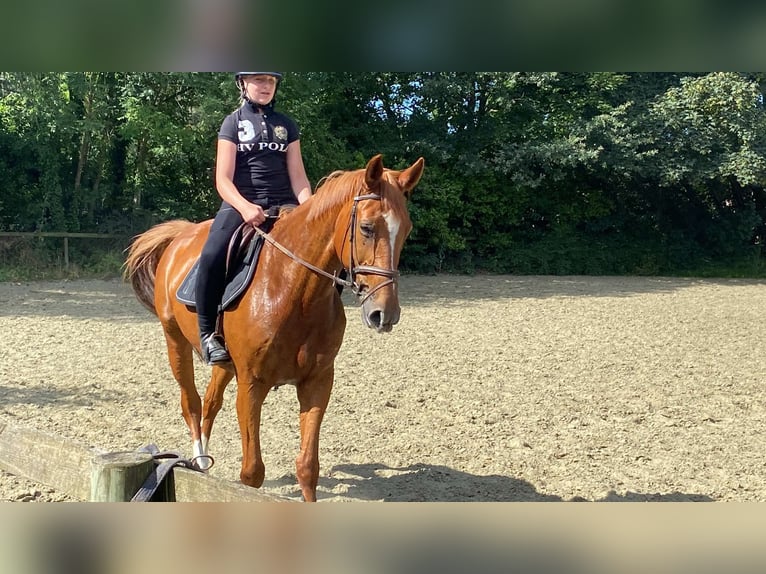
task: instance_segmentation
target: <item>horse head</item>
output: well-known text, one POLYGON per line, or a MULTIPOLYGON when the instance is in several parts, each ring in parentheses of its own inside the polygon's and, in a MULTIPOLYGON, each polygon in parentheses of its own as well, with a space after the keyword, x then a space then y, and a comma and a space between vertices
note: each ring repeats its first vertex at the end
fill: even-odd
POLYGON ((399 320, 401 311, 398 298, 399 258, 406 238, 413 227, 407 209, 407 200, 420 179, 424 168, 424 159, 420 158, 408 168, 402 171, 389 170, 383 167, 381 155, 376 155, 368 162, 364 171, 363 184, 347 208, 341 211, 336 222, 335 247, 338 256, 349 273, 353 291, 360 300, 363 323, 379 332, 389 332, 399 320))

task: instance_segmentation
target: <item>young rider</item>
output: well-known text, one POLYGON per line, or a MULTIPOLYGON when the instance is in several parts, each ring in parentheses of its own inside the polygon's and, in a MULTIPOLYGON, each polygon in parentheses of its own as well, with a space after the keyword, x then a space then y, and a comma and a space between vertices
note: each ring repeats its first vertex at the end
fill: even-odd
POLYGON ((233 234, 243 221, 263 229, 269 208, 289 204, 302 203, 310 197, 312 192, 304 167, 300 145, 300 131, 292 118, 274 110, 276 92, 283 75, 278 72, 237 72, 234 77, 242 98, 241 106, 225 118, 218 134, 215 181, 222 203, 210 229, 209 236, 201 253, 196 288, 196 303, 203 360, 209 365, 230 362, 230 357, 222 337, 216 330, 218 310, 224 292, 226 250, 233 234))

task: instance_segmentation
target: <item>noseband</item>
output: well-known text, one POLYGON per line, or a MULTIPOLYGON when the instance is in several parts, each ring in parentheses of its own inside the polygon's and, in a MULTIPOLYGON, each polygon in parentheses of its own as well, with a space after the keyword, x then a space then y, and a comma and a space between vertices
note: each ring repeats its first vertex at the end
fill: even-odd
POLYGON ((396 285, 400 274, 397 270, 367 265, 359 265, 355 264, 356 256, 355 230, 357 226, 357 206, 360 201, 369 200, 374 200, 381 201, 382 197, 378 194, 372 193, 355 196, 353 204, 348 228, 346 233, 349 237, 350 255, 350 265, 349 272, 351 281, 350 287, 355 296, 359 299, 359 303, 362 304, 372 295, 380 289, 390 284, 396 285), (389 278, 369 291, 363 291, 361 286, 356 279, 358 274, 365 275, 378 275, 389 278))
POLYGON ((255 231, 274 247, 295 261, 313 271, 332 280, 337 285, 349 288, 358 299, 360 306, 378 290, 390 284, 397 285, 400 274, 398 270, 366 265, 355 265, 356 256, 355 231, 357 224, 357 206, 360 201, 369 200, 377 200, 381 202, 382 198, 379 194, 369 193, 355 196, 348 225, 346 231, 349 243, 350 259, 348 271, 350 276, 350 281, 339 277, 337 273, 332 274, 300 258, 275 240, 270 235, 256 226, 255 231), (371 290, 365 291, 356 279, 357 275, 379 275, 389 278, 371 290))

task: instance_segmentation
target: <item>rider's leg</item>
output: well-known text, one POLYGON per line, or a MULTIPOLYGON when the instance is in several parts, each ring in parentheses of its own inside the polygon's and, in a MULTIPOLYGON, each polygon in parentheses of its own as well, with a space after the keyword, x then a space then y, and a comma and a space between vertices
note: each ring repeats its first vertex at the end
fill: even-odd
POLYGON ((242 218, 234 208, 224 202, 211 226, 209 235, 201 254, 196 289, 196 304, 202 354, 206 364, 226 363, 230 358, 221 335, 216 333, 216 324, 219 308, 225 287, 225 275, 226 253, 229 242, 234 232, 242 222, 242 218))

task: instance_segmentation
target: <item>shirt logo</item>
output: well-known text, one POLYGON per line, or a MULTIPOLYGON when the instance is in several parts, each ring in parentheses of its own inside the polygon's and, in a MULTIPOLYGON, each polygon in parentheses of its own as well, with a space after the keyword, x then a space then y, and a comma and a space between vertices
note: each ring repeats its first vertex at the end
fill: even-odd
POLYGON ((279 140, 286 141, 288 136, 288 134, 287 129, 283 126, 279 125, 281 126, 275 126, 274 129, 274 134, 275 138, 279 140))
POLYGON ((271 142, 261 142, 257 143, 241 143, 237 144, 237 150, 241 152, 262 151, 267 150, 271 151, 286 152, 289 146, 285 143, 271 142))

